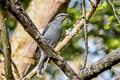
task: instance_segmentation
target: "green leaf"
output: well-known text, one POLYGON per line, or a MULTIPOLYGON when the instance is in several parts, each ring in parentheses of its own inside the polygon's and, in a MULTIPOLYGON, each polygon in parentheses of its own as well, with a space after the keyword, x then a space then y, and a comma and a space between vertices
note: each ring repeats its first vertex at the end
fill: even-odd
POLYGON ((89 22, 93 24, 94 24, 104 21, 102 16, 98 16, 100 15, 90 18, 89 22))
POLYGON ((115 20, 115 17, 113 16, 111 16, 107 18, 107 21, 111 22, 115 20))
POLYGON ((108 5, 106 1, 104 2, 100 5, 97 7, 97 11, 98 10, 108 7, 106 6, 108 5))
POLYGON ((120 24, 115 24, 117 25, 115 26, 120 28, 120 24))
POLYGON ((118 15, 120 15, 120 9, 117 11, 118 15))
POLYGON ((107 42, 110 47, 117 47, 119 44, 119 40, 118 39, 114 39, 112 38, 107 41, 109 42, 107 42))
POLYGON ((115 31, 120 33, 120 24, 116 24, 115 30, 117 30, 115 31))
POLYGON ((112 27, 108 24, 104 26, 104 29, 110 29, 112 27))
POLYGON ((78 12, 79 11, 75 8, 70 8, 70 10, 69 8, 67 12, 70 14, 77 14, 78 12))

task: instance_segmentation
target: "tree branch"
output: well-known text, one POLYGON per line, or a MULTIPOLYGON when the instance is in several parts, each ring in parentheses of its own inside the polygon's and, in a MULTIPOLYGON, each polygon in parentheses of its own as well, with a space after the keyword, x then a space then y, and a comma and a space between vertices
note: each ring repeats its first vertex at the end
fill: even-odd
POLYGON ((83 55, 84 55, 83 58, 84 58, 83 63, 82 69, 83 67, 83 70, 86 66, 88 53, 88 32, 87 27, 86 14, 85 4, 85 0, 82 0, 82 5, 83 13, 84 25, 84 30, 85 42, 85 51, 83 55))
MULTIPOLYGON (((80 79, 84 80, 88 80, 93 78, 97 76, 99 74, 108 69, 109 69, 116 64, 118 64, 120 61, 120 48, 119 48, 115 50, 114 50, 110 53, 101 59, 92 64, 87 68, 80 71, 79 73, 80 79)), ((34 75, 36 71, 35 71, 37 67, 36 67, 30 72, 31 73, 26 76, 27 80, 28 79, 32 77, 33 75, 33 73, 34 75)), ((26 78, 23 79, 24 80, 26 78)))
POLYGON ((58 55, 58 53, 53 50, 49 45, 42 37, 40 33, 29 17, 26 12, 23 8, 18 0, 7 0, 6 2, 3 0, 2 0, 8 9, 11 13, 12 14, 13 14, 16 19, 21 23, 26 31, 27 32, 28 32, 30 36, 34 39, 41 48, 54 63, 58 65, 59 69, 60 67, 61 69, 66 75, 69 79, 74 80, 80 80, 79 76, 75 73, 71 67, 58 55))
MULTIPOLYGON (((16 65, 12 59, 11 60, 11 64, 13 65, 14 71, 13 72, 15 73, 14 77, 15 79, 19 79, 20 78, 20 74, 19 73, 16 65), (16 76, 15 77, 15 75, 16 75, 16 76)), ((3 52, 4 51, 0 50, 0 54, 4 56, 3 52)))
POLYGON ((3 16, 1 8, 0 11, 0 27, 1 35, 3 46, 4 62, 5 76, 7 80, 14 80, 14 78, 12 73, 11 60, 11 47, 9 41, 9 39, 7 29, 5 23, 5 18, 3 16))
POLYGON ((108 1, 112 7, 114 14, 114 15, 120 25, 120 21, 115 9, 114 5, 113 4, 110 0, 108 0, 108 1))
POLYGON ((119 63, 120 61, 120 48, 119 48, 115 50, 114 50, 110 53, 101 59, 96 62, 92 64, 87 68, 83 70, 81 70, 79 74, 81 79, 86 80, 88 80, 95 77, 102 72, 108 69, 109 69, 114 65, 119 63))
MULTIPOLYGON (((72 30, 69 35, 66 36, 63 41, 58 44, 55 49, 55 51, 59 51, 63 49, 64 48, 67 43, 68 45, 68 43, 72 38, 72 37, 76 35, 76 33, 78 33, 80 29, 81 29, 84 24, 84 19, 83 19, 79 22, 80 23, 76 25, 72 30)), ((101 0, 96 0, 92 5, 92 7, 88 12, 86 15, 86 21, 88 21, 94 13, 100 1, 101 0)))

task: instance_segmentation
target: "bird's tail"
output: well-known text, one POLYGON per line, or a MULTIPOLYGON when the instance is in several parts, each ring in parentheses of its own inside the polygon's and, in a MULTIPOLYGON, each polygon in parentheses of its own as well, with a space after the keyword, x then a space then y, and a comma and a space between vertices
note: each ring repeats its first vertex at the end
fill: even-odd
POLYGON ((40 60, 38 66, 38 72, 37 73, 41 75, 43 75, 47 67, 48 61, 49 59, 43 51, 42 51, 40 60))

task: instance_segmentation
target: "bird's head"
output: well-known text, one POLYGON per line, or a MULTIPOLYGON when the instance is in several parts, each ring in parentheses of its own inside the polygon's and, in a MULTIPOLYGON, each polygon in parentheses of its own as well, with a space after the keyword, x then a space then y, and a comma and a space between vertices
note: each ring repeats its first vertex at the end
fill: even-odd
POLYGON ((72 16, 70 14, 62 13, 58 14, 55 18, 56 20, 63 21, 69 16, 72 16))

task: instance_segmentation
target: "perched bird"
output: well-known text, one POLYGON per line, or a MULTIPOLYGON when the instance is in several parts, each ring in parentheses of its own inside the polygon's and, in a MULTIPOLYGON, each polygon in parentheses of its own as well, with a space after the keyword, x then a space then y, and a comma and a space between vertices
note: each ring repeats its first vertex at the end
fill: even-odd
MULTIPOLYGON (((44 30, 42 34, 43 38, 47 41, 52 48, 54 48, 58 42, 61 36, 62 32, 62 24, 64 20, 65 20, 67 16, 71 16, 70 15, 63 13, 61 13, 57 15, 54 20, 47 25, 44 30)), ((38 68, 38 73, 41 75, 43 75, 47 67, 48 62, 48 58, 44 52, 45 51, 40 50, 41 55, 40 60, 38 64, 39 65, 38 68)))

